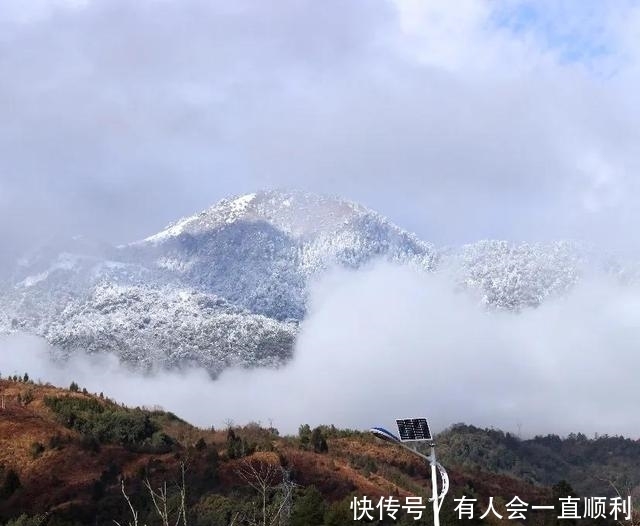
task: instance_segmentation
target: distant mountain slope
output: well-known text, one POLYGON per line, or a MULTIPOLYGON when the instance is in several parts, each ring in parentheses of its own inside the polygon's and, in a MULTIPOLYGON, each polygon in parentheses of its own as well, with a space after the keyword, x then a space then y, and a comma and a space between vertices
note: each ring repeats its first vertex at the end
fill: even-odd
POLYGON ((512 434, 493 429, 483 429, 458 423, 439 435, 440 457, 444 463, 470 469, 475 469, 508 475, 533 483, 551 486, 562 480, 568 481, 581 496, 607 495, 612 491, 610 483, 615 483, 621 489, 630 484, 634 494, 640 493, 640 441, 622 437, 605 435, 589 438, 583 434, 572 434, 564 438, 557 435, 537 436, 531 439, 522 440, 512 434))
POLYGON ((296 324, 280 322, 265 316, 248 312, 212 295, 173 287, 118 286, 109 284, 100 284, 93 289, 91 295, 81 301, 73 300, 43 334, 49 342, 67 352, 110 352, 120 356, 124 361, 148 368, 160 367, 174 368, 192 365, 204 367, 214 374, 229 366, 278 366, 290 358, 296 331, 296 324))
POLYGON ((586 254, 578 245, 567 242, 560 242, 548 244, 511 244, 504 241, 481 241, 473 244, 465 245, 454 254, 450 262, 454 267, 457 281, 464 287, 478 291, 483 304, 511 310, 537 306, 548 297, 565 294, 579 281, 585 262, 586 254))
POLYGON ((479 302, 493 308, 517 310, 538 305, 547 298, 566 293, 580 279, 587 257, 585 251, 572 243, 512 244, 501 241, 483 241, 458 248, 439 250, 363 206, 337 198, 297 192, 268 191, 223 200, 201 213, 182 219, 146 239, 118 247, 96 244, 81 238, 54 243, 22 258, 13 270, 11 279, 0 284, 0 332, 21 330, 43 336, 65 353, 112 351, 127 362, 145 367, 199 365, 216 374, 226 366, 278 366, 290 357, 298 323, 305 317, 309 281, 333 266, 357 268, 379 258, 427 271, 448 271, 457 285, 477 295, 479 302))

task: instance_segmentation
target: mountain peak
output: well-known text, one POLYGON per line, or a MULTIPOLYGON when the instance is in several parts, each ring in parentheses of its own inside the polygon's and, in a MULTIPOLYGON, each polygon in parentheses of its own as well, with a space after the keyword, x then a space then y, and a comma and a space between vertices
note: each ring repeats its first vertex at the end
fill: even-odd
POLYGON ((374 212, 359 204, 336 197, 299 191, 270 190, 236 196, 220 200, 214 205, 198 214, 182 218, 158 233, 146 238, 141 242, 160 243, 184 233, 195 235, 240 221, 252 223, 265 222, 286 234, 296 238, 305 238, 335 231, 357 218, 367 216, 375 217, 381 222, 387 221, 374 212))
POLYGON ((290 357, 298 324, 305 316, 310 282, 331 267, 358 269, 377 259, 410 265, 423 271, 442 270, 453 275, 453 286, 472 291, 485 306, 516 311, 536 306, 551 297, 565 294, 580 280, 583 266, 581 251, 566 243, 534 244, 487 241, 449 250, 439 250, 364 206, 336 197, 296 191, 262 191, 221 200, 198 214, 182 218, 159 233, 135 243, 95 253, 81 246, 19 268, 15 273, 18 278, 5 285, 0 310, 0 331, 22 330, 40 335, 68 353, 90 350, 114 352, 124 360, 137 364, 174 366, 197 363, 215 374, 229 365, 279 365, 290 357))

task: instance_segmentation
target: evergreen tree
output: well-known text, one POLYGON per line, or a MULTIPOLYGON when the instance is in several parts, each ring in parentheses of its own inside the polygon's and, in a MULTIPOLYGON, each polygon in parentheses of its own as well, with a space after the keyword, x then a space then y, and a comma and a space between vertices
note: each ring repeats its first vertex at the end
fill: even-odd
POLYGON ((304 489, 301 494, 295 502, 290 519, 290 526, 322 526, 324 523, 324 517, 326 509, 326 505, 323 500, 321 493, 313 485, 304 489))
POLYGON ((309 424, 304 424, 299 426, 299 433, 300 447, 303 449, 308 449, 311 439, 311 430, 309 424))
POLYGON ((325 526, 343 526, 347 524, 354 524, 353 512, 350 508, 350 499, 345 499, 345 500, 331 504, 325 515, 325 526))
POLYGON ((233 429, 229 427, 227 434, 227 454, 228 458, 233 459, 241 458, 245 455, 244 446, 243 440, 239 437, 237 437, 233 429))
POLYGON ((325 437, 320 427, 317 427, 312 431, 310 439, 311 445, 315 453, 324 453, 328 452, 328 446, 325 437))

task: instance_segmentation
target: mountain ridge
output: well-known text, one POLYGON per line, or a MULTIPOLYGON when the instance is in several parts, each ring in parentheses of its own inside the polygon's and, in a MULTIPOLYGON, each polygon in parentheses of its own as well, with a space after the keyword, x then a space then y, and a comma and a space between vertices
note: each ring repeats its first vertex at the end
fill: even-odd
POLYGON ((480 305, 514 312, 539 305, 548 298, 567 294, 582 277, 588 256, 577 244, 569 242, 512 244, 502 241, 482 241, 453 249, 438 249, 366 207, 338 198, 300 192, 265 191, 222 200, 197 214, 182 218, 155 234, 129 244, 113 247, 77 237, 56 251, 55 246, 18 262, 11 281, 2 284, 3 298, 0 302, 0 332, 23 331, 42 336, 59 350, 62 357, 79 352, 113 352, 125 362, 142 368, 202 365, 214 376, 227 367, 281 366, 291 358, 298 325, 305 317, 309 282, 333 267, 357 269, 380 259, 428 272, 447 271, 452 277, 453 285, 476 295, 480 305))

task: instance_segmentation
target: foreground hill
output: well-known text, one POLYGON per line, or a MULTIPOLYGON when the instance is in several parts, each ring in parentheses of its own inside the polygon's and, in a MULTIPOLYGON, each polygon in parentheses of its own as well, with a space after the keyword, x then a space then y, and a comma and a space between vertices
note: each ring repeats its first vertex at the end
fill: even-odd
POLYGON ((278 366, 290 359, 299 323, 305 316, 309 284, 331 267, 359 268, 379 258, 427 272, 438 271, 451 277, 451 287, 472 292, 482 306, 517 311, 536 306, 548 298, 568 293, 587 269, 613 272, 625 279, 634 279, 633 270, 610 262, 606 264, 572 243, 535 244, 483 241, 457 248, 439 249, 404 230, 370 209, 342 199, 297 192, 271 191, 226 199, 199 213, 182 219, 148 238, 116 248, 78 238, 44 247, 19 260, 8 279, 0 280, 0 332, 22 331, 42 336, 63 354, 111 352, 130 364, 143 368, 203 366, 214 376, 228 366, 278 366))
MULTIPOLYGON (((348 505, 352 497, 428 496, 430 472, 415 456, 363 433, 323 427, 312 430, 302 425, 297 437, 281 437, 276 430, 254 425, 218 430, 196 428, 162 409, 129 409, 103 397, 84 392, 73 384, 71 391, 24 381, 0 380, 0 394, 4 399, 4 408, 0 409, 0 524, 24 515, 19 524, 72 525, 125 523, 132 519, 123 489, 139 514, 140 524, 158 524, 144 480, 149 480, 151 489, 166 487, 168 508, 174 516, 181 503, 180 488, 186 487, 184 502, 189 524, 206 525, 250 524, 262 511, 258 480, 265 482, 266 514, 286 513, 285 525, 341 525, 354 522, 348 505)), ((492 495, 503 505, 515 495, 528 502, 553 502, 553 498, 572 491, 568 484, 605 496, 611 490, 598 474, 616 476, 625 465, 624 475, 640 480, 639 443, 623 439, 574 437, 567 439, 547 437, 525 442, 499 432, 456 425, 438 438, 441 459, 451 476, 451 490, 443 509, 443 524, 456 524, 453 498, 463 496, 477 498, 481 509, 492 495)), ((407 524, 430 524, 427 514, 420 522, 405 517, 407 524)), ((533 523, 548 523, 550 517, 539 515, 533 523)))

